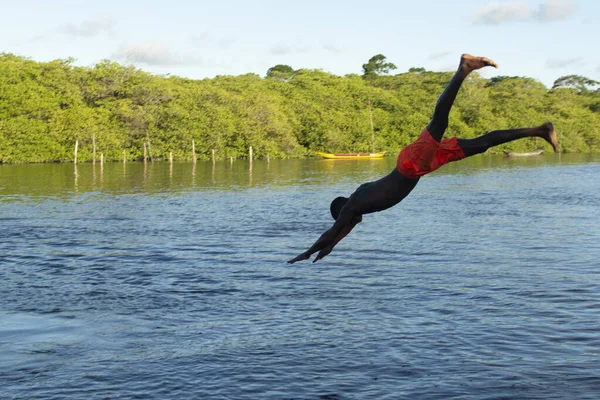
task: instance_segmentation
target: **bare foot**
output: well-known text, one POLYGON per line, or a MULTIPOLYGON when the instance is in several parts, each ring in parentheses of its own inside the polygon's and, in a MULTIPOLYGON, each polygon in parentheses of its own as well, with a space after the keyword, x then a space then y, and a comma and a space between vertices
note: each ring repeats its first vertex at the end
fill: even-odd
POLYGON ((493 61, 487 58, 483 57, 478 57, 467 54, 461 55, 460 68, 463 68, 467 73, 487 66, 491 66, 498 69, 498 65, 493 61))
POLYGON ((548 122, 541 126, 541 128, 546 132, 544 133, 543 137, 553 148, 555 152, 558 152, 558 139, 553 124, 550 122, 548 122))

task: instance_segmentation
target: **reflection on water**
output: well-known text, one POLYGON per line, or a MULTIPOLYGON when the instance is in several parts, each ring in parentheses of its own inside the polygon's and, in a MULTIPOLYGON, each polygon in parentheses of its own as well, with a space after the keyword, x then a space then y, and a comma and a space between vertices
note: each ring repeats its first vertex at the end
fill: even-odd
POLYGON ((416 189, 401 204, 387 211, 370 215, 321 262, 288 265, 284 262, 307 248, 332 222, 328 209, 331 198, 352 192, 360 183, 379 178, 394 167, 395 159, 350 161, 309 160, 197 163, 128 163, 61 165, 0 165, 0 398, 30 399, 164 399, 168 398, 229 399, 440 399, 596 399, 600 390, 600 157, 592 155, 549 155, 533 158, 476 157, 451 164, 422 179, 416 189))
MULTIPOLYGON (((99 190, 115 193, 129 192, 133 193, 142 192, 181 191, 203 189, 237 190, 250 187, 267 185, 282 186, 299 184, 318 185, 348 180, 356 183, 376 179, 395 167, 395 157, 376 160, 323 160, 319 159, 299 160, 256 160, 252 162, 227 160, 214 163, 137 163, 79 164, 74 166, 69 164, 46 164, 0 165, 0 195, 50 196, 82 193, 99 190)), ((475 174, 486 169, 523 168, 598 162, 600 155, 590 154, 572 154, 558 155, 553 154, 535 157, 513 158, 498 156, 477 156, 446 165, 433 175, 456 174, 475 174)))

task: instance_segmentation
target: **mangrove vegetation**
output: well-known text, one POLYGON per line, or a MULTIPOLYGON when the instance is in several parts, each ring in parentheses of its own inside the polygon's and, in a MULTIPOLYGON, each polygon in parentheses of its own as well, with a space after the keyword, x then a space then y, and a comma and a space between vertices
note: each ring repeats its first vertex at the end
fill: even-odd
MULTIPOLYGON (((264 77, 254 74, 197 80, 173 76, 158 76, 133 67, 105 60, 91 67, 74 66, 74 59, 39 62, 6 53, 0 55, 0 163, 47 162, 72 162, 74 157, 74 143, 78 141, 79 161, 92 160, 93 142, 106 160, 141 160, 145 146, 153 160, 166 160, 172 152, 174 160, 191 160, 193 140, 198 159, 211 159, 213 149, 218 159, 247 157, 250 145, 256 158, 298 158, 312 155, 315 151, 348 152, 389 151, 392 155, 416 138, 431 116, 437 98, 453 74, 446 72, 434 72, 418 67, 393 75, 396 66, 379 54, 363 65, 363 73, 338 76, 319 70, 295 69, 287 65, 277 65, 269 69, 264 77)), ((551 89, 531 78, 502 76, 486 79, 473 73, 460 92, 450 117, 448 136, 474 137, 490 130, 534 126, 551 120, 559 132, 562 152, 594 152, 600 150, 600 90, 596 81, 575 74, 558 78, 551 89)), ((545 144, 533 139, 509 143, 493 150, 532 151, 537 147, 550 148, 545 144)))

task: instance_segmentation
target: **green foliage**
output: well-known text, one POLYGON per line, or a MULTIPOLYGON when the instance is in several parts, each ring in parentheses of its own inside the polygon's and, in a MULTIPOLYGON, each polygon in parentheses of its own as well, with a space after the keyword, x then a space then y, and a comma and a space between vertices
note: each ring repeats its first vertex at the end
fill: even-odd
POLYGON ((288 65, 279 64, 267 70, 266 76, 272 78, 278 79, 284 81, 291 79, 295 73, 294 69, 288 65))
MULTIPOLYGON (((381 55, 373 57, 364 69, 374 79, 365 79, 358 75, 337 76, 318 70, 293 70, 290 66, 278 65, 270 69, 265 79, 253 74, 198 80, 152 75, 131 66, 125 66, 106 60, 90 68, 74 67, 72 59, 40 63, 10 54, 1 54, 0 59, 0 163, 73 161, 74 142, 79 141, 79 161, 91 161, 93 141, 106 160, 120 160, 124 150, 129 160, 142 159, 144 143, 148 145, 153 160, 167 160, 171 151, 176 160, 191 160, 192 139, 199 159, 209 160, 214 148, 218 158, 246 157, 249 145, 253 147, 255 156, 278 158, 304 157, 315 151, 340 152, 371 152, 370 102, 377 151, 396 152, 415 138, 430 119, 437 99, 452 75, 413 68, 408 72, 392 76, 384 74, 395 67, 381 55)), ((558 79, 551 91, 535 79, 519 77, 498 77, 486 80, 473 73, 463 85, 450 117, 448 136, 473 137, 490 130, 534 126, 552 120, 560 134, 562 150, 569 152, 600 151, 600 90, 593 90, 597 82, 573 75, 558 79)), ((546 144, 532 140, 514 142, 491 151, 499 152, 503 150, 528 151, 546 144)))
POLYGON ((375 78, 380 75, 388 74, 390 70, 394 70, 398 68, 392 63, 386 61, 386 57, 381 54, 377 54, 369 59, 368 63, 362 65, 363 73, 363 77, 367 79, 371 79, 375 78))
POLYGON ((586 92, 590 91, 594 87, 600 85, 600 82, 582 76, 576 75, 567 75, 569 76, 564 76, 556 80, 553 85, 552 89, 561 88, 571 88, 576 90, 579 92, 586 92))

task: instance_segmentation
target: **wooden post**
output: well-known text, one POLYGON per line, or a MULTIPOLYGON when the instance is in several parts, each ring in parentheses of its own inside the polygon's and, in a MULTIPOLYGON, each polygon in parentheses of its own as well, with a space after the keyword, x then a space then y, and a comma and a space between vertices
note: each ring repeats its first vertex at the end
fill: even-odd
POLYGON ((100 162, 101 166, 103 165, 104 161, 103 153, 101 153, 100 156, 100 162))
POLYGON ((74 163, 76 166, 77 162, 78 145, 78 140, 76 140, 74 154, 74 163))
POLYGON ((123 175, 125 178, 126 174, 126 170, 127 166, 126 162, 127 162, 126 150, 123 150, 123 162, 122 167, 123 175))
POLYGON ((171 151, 169 154, 169 161, 172 166, 173 163, 173 154, 171 151))
POLYGON ((231 156, 230 159, 230 165, 234 164, 233 163, 233 156, 231 156))
POLYGON ((559 154, 562 154, 563 144, 563 140, 562 131, 559 131, 559 148, 558 150, 559 154))
POLYGON ((266 157, 267 157, 267 162, 269 165, 270 161, 270 157, 268 153, 266 157))
POLYGON ((369 108, 370 123, 372 136, 371 140, 372 142, 372 152, 375 153, 375 143, 374 128, 372 110, 372 102, 369 100, 368 104, 369 108))
POLYGON ((212 163, 215 164, 215 149, 212 149, 212 163))
POLYGON ((252 184, 252 174, 253 170, 252 153, 252 147, 250 147, 249 150, 249 166, 248 164, 249 170, 249 178, 248 185, 251 186, 252 184))
POLYGON ((78 192, 78 168, 76 164, 74 166, 74 188, 75 192, 78 192))
POLYGON ((144 148, 144 153, 143 158, 145 164, 147 160, 147 146, 145 141, 143 146, 144 148))
POLYGON ((215 169, 215 164, 213 161, 212 165, 211 174, 211 179, 212 183, 214 183, 215 169))
POLYGON ((195 142, 196 141, 192 140, 192 160, 195 165, 196 161, 196 155, 195 146, 195 142))
POLYGON ((93 132, 92 143, 93 141, 93 158, 92 163, 95 164, 96 160, 96 145, 95 136, 95 132, 93 132))
POLYGON ((558 136, 559 143, 558 154, 559 162, 563 161, 562 160, 563 144, 563 139, 562 131, 559 131, 558 136))
POLYGON ((151 144, 149 137, 148 136, 147 142, 148 152, 149 158, 151 163, 153 163, 153 158, 151 144))
POLYGON ((249 161, 252 162, 253 158, 253 150, 251 146, 249 148, 249 161))

